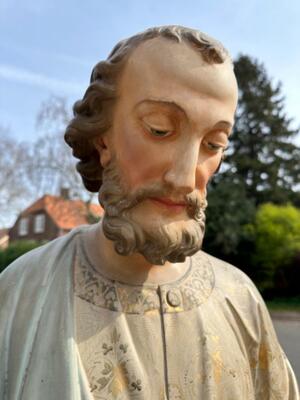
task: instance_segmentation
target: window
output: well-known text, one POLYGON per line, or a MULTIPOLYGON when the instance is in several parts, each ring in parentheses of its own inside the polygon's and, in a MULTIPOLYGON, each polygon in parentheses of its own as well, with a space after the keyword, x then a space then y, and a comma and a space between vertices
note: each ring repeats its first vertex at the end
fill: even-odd
POLYGON ((18 232, 20 236, 24 236, 28 234, 29 221, 28 218, 21 218, 18 225, 18 232))
POLYGON ((39 214, 35 216, 34 221, 34 233, 40 233, 44 232, 45 228, 45 215, 43 214, 39 214))

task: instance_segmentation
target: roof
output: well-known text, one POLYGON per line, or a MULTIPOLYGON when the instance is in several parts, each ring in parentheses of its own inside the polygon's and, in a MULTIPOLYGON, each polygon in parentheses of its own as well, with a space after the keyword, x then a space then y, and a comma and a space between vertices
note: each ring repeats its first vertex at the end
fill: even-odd
POLYGON ((70 230, 77 226, 90 223, 88 214, 91 214, 95 217, 99 217, 103 214, 103 210, 101 206, 96 204, 90 203, 89 206, 83 200, 73 200, 65 199, 62 197, 50 195, 46 194, 31 205, 20 214, 23 217, 41 211, 45 211, 59 228, 65 230, 70 230))

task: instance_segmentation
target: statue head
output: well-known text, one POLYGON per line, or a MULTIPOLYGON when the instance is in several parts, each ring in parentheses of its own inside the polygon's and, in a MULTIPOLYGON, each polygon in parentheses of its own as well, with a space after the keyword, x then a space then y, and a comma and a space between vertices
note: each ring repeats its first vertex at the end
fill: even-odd
POLYGON ((183 261, 187 255, 195 253, 201 246, 204 230, 204 214, 207 182, 219 166, 233 122, 237 98, 237 90, 231 61, 227 52, 220 43, 195 30, 178 26, 165 26, 151 29, 120 42, 112 51, 107 60, 97 64, 92 71, 91 82, 82 100, 74 104, 74 118, 67 127, 65 138, 79 161, 77 168, 87 189, 94 192, 99 191, 99 199, 105 210, 103 229, 106 236, 114 242, 117 253, 126 255, 139 251, 151 263, 162 264, 166 261, 183 261))

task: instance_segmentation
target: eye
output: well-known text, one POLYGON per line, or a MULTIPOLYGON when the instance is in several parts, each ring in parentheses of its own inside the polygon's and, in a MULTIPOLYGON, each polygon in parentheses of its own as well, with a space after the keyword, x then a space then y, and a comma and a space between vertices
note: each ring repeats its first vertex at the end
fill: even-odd
POLYGON ((227 146, 216 143, 214 143, 210 141, 204 141, 203 143, 209 151, 216 153, 220 152, 224 152, 227 148, 227 146))
POLYGON ((152 135, 159 137, 164 137, 168 136, 172 134, 172 131, 166 130, 161 130, 149 127, 149 130, 152 135))
POLYGON ((221 130, 214 130, 204 137, 203 141, 202 143, 206 151, 207 151, 214 154, 223 153, 224 153, 227 148, 228 144, 228 134, 225 132, 221 130))

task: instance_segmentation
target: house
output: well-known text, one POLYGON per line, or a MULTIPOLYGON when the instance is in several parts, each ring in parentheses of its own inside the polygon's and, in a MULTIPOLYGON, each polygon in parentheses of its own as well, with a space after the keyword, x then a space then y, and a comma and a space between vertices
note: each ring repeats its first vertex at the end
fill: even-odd
POLYGON ((8 229, 0 229, 0 250, 3 250, 7 248, 9 241, 9 233, 8 229))
POLYGON ((70 200, 65 194, 62 196, 45 195, 21 212, 12 228, 9 231, 9 241, 25 240, 48 241, 65 234, 75 227, 84 224, 89 224, 97 221, 103 213, 103 209, 98 205, 92 203, 88 204, 81 200, 70 200))

